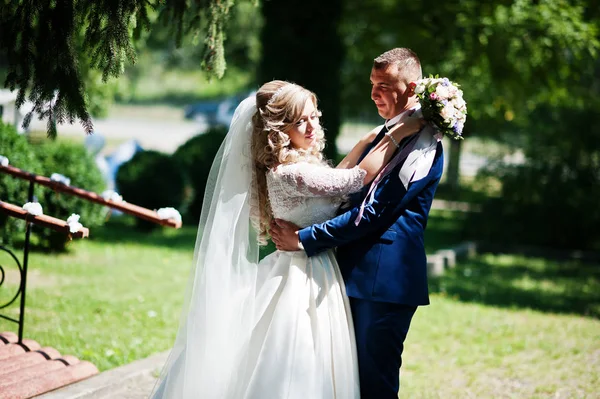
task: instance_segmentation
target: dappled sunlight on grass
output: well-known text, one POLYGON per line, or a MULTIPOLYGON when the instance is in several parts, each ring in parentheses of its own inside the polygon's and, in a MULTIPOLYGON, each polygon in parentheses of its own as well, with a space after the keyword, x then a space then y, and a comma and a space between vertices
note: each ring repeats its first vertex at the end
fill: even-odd
POLYGON ((439 210, 431 210, 425 232, 425 247, 428 254, 435 252, 436 250, 449 248, 459 244, 465 240, 465 236, 462 231, 462 226, 466 218, 466 214, 462 212, 439 210))
POLYGON ((448 270, 444 276, 431 279, 431 291, 445 294, 463 301, 476 302, 497 306, 507 307, 530 308, 548 312, 571 313, 600 318, 600 265, 584 263, 576 261, 560 262, 537 258, 528 258, 523 256, 483 254, 472 260, 461 262, 457 268, 448 270))
POLYGON ((569 398, 594 397, 600 380, 597 372, 600 366, 600 320, 576 316, 547 314, 520 308, 504 309, 476 303, 466 303, 444 294, 433 294, 431 306, 419 308, 414 318, 405 346, 403 368, 401 398, 495 398, 499 397, 532 398, 569 398))

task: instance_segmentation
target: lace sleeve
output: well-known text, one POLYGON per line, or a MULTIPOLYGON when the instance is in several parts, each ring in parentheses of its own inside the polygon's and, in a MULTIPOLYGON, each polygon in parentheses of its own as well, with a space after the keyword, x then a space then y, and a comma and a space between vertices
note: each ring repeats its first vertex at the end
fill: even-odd
POLYGON ((275 175, 288 187, 295 192, 303 196, 318 197, 333 197, 345 195, 359 191, 363 186, 363 182, 367 172, 357 166, 350 169, 335 169, 327 166, 307 163, 297 163, 295 164, 285 165, 278 167, 275 171, 275 175))

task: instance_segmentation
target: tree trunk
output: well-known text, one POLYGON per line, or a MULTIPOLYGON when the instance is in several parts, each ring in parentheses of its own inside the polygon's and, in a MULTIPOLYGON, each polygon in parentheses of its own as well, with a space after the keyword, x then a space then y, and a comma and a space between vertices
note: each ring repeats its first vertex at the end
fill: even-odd
POLYGON ((447 166, 447 178, 446 182, 450 190, 454 194, 458 194, 459 188, 460 182, 459 184, 460 170, 459 166, 460 162, 460 158, 462 147, 462 140, 451 140, 450 151, 447 166))
POLYGON ((335 142, 340 126, 340 114, 341 68, 343 60, 343 45, 338 29, 342 12, 342 0, 287 0, 285 1, 263 1, 261 8, 264 19, 264 25, 261 33, 262 55, 258 70, 258 85, 274 79, 286 80, 299 84, 316 93, 323 115, 321 121, 324 128, 327 142, 325 155, 332 160, 337 154, 335 142))

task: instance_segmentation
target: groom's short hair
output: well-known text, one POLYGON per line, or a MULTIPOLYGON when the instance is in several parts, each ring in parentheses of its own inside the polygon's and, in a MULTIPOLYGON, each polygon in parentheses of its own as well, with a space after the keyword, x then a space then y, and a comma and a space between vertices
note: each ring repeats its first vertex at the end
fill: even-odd
POLYGON ((387 69, 388 67, 392 66, 396 67, 401 79, 403 79, 407 82, 415 81, 422 78, 421 62, 415 52, 408 48, 394 48, 382 54, 374 59, 373 68, 379 70, 387 69))

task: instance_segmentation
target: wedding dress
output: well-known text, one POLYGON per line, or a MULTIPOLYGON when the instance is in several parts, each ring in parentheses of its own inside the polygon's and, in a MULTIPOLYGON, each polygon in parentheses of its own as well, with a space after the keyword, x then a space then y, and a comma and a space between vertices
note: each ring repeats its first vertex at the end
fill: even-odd
MULTIPOLYGON (((342 399, 359 397, 357 359, 350 309, 342 278, 333 251, 327 251, 309 259, 303 251, 289 252, 277 251, 260 261, 257 282, 256 318, 259 322, 252 334, 251 375, 247 375, 248 383, 244 398, 303 398, 342 399)), ((267 175, 269 198, 274 216, 291 222, 302 227, 323 222, 335 216, 336 210, 341 202, 340 196, 359 190, 363 186, 364 172, 359 169, 337 169, 306 163, 299 163, 279 167, 267 175)))
MULTIPOLYGON (((213 166, 203 209, 193 267, 178 336, 152 397, 158 399, 352 399, 360 397, 356 349, 350 308, 343 281, 333 251, 327 251, 309 258, 304 251, 276 251, 259 261, 255 234, 251 226, 251 159, 248 153, 251 115, 257 110, 250 97, 238 107, 227 138, 213 166)), ((357 167, 350 169, 334 169, 322 164, 300 162, 295 164, 281 165, 267 173, 268 194, 274 217, 286 220, 302 227, 325 221, 333 217, 344 196, 362 189, 365 172, 357 167)))

